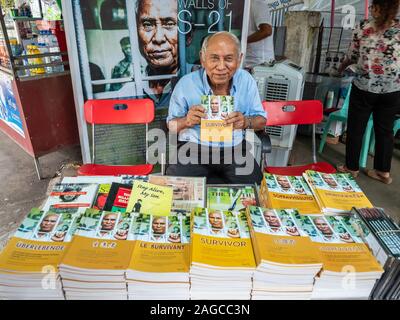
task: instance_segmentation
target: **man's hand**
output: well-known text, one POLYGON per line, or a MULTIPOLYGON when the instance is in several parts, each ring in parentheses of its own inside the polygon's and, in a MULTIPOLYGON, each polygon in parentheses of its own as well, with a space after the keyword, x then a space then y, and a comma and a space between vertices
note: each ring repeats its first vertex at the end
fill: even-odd
POLYGON ((233 124, 233 129, 240 129, 242 130, 246 129, 247 126, 247 122, 245 116, 240 112, 231 112, 225 119, 225 123, 226 125, 233 124))
POLYGON ((189 111, 186 117, 186 126, 190 128, 200 124, 201 120, 201 119, 206 117, 205 108, 199 105, 195 105, 197 106, 192 106, 189 110, 189 111))

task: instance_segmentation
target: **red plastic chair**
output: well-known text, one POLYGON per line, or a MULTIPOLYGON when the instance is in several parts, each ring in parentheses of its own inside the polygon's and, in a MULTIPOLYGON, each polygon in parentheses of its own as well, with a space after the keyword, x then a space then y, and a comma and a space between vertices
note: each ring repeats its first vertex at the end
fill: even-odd
POLYGON ((336 169, 328 163, 324 162, 317 162, 316 147, 315 124, 320 123, 323 119, 323 104, 318 100, 306 100, 302 101, 293 101, 263 102, 264 109, 267 113, 267 126, 301 125, 306 125, 313 124, 313 141, 312 145, 313 153, 313 163, 305 165, 285 167, 273 167, 265 166, 264 171, 272 174, 281 175, 301 176, 306 170, 313 170, 325 173, 335 173, 336 169))
POLYGON ((126 166, 128 165, 101 165, 95 164, 95 149, 94 129, 95 125, 104 124, 146 124, 146 131, 148 124, 154 120, 154 104, 152 100, 148 99, 132 99, 130 100, 88 100, 84 106, 84 112, 86 121, 92 125, 92 143, 93 147, 92 164, 86 164, 80 167, 78 171, 78 175, 90 176, 95 175, 147 175, 151 173, 153 169, 153 165, 149 164, 126 166))

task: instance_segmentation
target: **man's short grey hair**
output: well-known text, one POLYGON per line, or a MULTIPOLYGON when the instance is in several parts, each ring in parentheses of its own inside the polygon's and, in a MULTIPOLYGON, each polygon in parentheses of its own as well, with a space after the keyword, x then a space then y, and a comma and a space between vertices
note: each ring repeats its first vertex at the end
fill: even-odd
POLYGON ((203 59, 204 59, 208 46, 210 40, 215 37, 219 35, 225 35, 230 38, 232 39, 232 40, 235 44, 237 50, 238 56, 239 57, 241 53, 241 45, 240 41, 237 36, 227 31, 221 31, 214 34, 207 36, 204 41, 202 45, 201 51, 203 59))

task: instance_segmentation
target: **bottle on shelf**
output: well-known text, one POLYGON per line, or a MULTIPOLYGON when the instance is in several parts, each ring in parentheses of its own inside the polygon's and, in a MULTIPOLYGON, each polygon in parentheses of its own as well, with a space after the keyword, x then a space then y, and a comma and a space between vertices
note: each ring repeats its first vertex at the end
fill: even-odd
MULTIPOLYGON (((38 48, 40 52, 40 53, 44 54, 49 53, 49 49, 47 45, 45 43, 39 42, 38 44, 38 48)), ((47 56, 42 58, 43 63, 47 64, 50 63, 51 63, 51 61, 50 57, 47 56)), ((45 69, 46 73, 52 73, 52 67, 50 66, 46 66, 45 69)))
MULTIPOLYGON (((47 30, 46 34, 48 43, 49 52, 52 53, 56 52, 60 52, 60 50, 57 38, 50 30, 47 30)), ((64 67, 61 63, 60 65, 53 66, 52 70, 54 71, 52 72, 62 72, 64 71, 64 67)), ((56 56, 51 56, 51 62, 62 62, 62 58, 60 54, 56 56)))

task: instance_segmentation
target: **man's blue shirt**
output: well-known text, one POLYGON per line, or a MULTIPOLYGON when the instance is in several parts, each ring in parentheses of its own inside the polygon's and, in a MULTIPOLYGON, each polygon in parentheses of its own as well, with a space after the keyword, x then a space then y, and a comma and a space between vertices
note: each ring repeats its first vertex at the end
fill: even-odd
MULTIPOLYGON (((205 69, 202 69, 188 74, 181 78, 175 87, 170 100, 167 122, 177 118, 181 118, 186 116, 190 108, 195 105, 201 105, 201 96, 208 95, 214 95, 210 86, 205 69)), ((234 111, 238 111, 247 117, 262 116, 266 118, 266 113, 263 109, 256 82, 248 72, 242 69, 238 69, 233 76, 232 83, 230 90, 230 95, 234 97, 234 111)), ((183 130, 179 133, 179 141, 188 141, 208 146, 217 147, 229 147, 237 145, 242 142, 244 135, 244 130, 234 130, 232 142, 224 142, 220 143, 206 142, 200 140, 200 124, 191 128, 183 130)))

